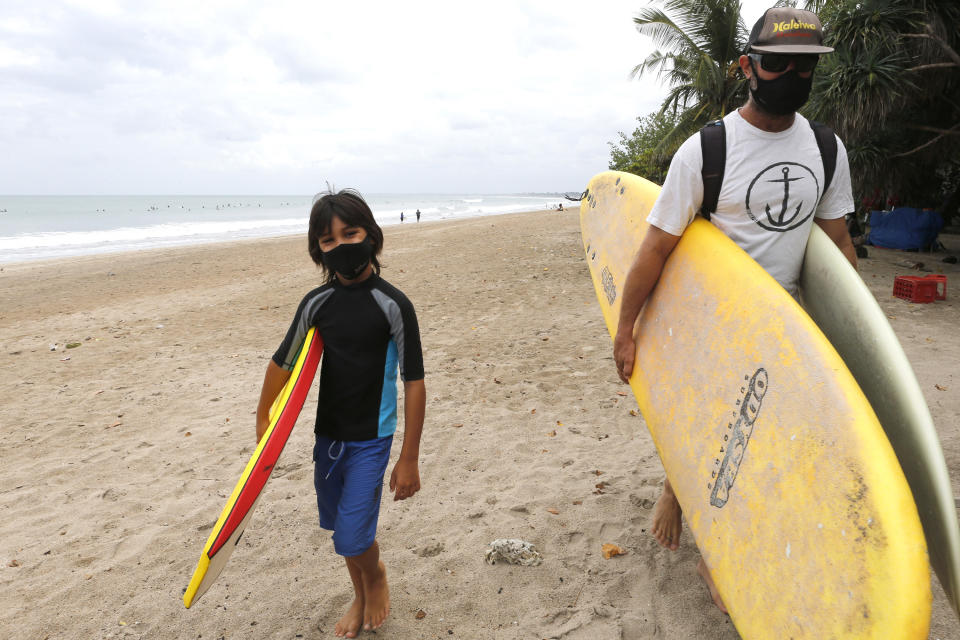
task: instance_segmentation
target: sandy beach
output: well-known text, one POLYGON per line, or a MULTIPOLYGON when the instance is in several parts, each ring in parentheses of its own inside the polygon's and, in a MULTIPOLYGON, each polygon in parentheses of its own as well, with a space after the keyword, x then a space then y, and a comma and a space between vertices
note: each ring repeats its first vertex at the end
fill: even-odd
MULTIPOLYGON (((296 237, 0 266, 0 460, 0 638, 46 639, 71 638, 327 638, 353 596, 346 570, 317 521, 311 455, 316 394, 311 396, 243 538, 219 580, 191 610, 180 601, 207 536, 255 445, 254 413, 265 368, 304 293, 320 282, 302 237, 296 237)), ((659 459, 628 387, 619 382, 580 242, 578 211, 573 209, 386 227, 383 276, 406 293, 418 311, 427 373, 427 415, 421 451, 422 492, 398 503, 385 491, 378 538, 391 582, 392 613, 376 637, 406 639, 737 639, 731 620, 714 607, 696 569, 698 555, 687 530, 677 552, 664 551, 647 532, 663 478, 659 459), (545 559, 540 567, 484 564, 484 549, 495 538, 520 538, 536 544, 545 559), (619 544, 627 553, 606 560, 600 551, 603 543, 619 544)), ((956 496, 960 494, 960 287, 960 268, 935 255, 872 249, 860 272, 886 312, 915 370, 941 437, 956 496), (948 300, 914 305, 891 296, 894 275, 918 275, 902 261, 919 261, 948 276, 948 300)), ((934 576, 931 639, 960 638, 960 625, 934 576)), ((941 238, 956 253, 960 235, 941 238)))

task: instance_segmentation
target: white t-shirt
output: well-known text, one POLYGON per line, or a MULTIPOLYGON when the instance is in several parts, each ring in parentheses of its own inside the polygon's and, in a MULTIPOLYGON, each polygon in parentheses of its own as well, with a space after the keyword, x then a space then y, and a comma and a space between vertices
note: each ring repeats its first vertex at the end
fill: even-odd
MULTIPOLYGON (((824 179, 823 163, 813 131, 805 118, 797 113, 794 124, 785 131, 773 133, 761 130, 748 123, 736 110, 724 117, 726 136, 726 165, 716 210, 711 216, 711 222, 751 256, 789 292, 795 296, 804 253, 814 218, 833 219, 854 211, 851 182, 846 150, 838 137, 835 173, 826 194, 822 194, 824 179)), ((646 221, 672 235, 681 235, 700 210, 703 197, 701 142, 699 133, 686 140, 674 156, 661 192, 646 221)))

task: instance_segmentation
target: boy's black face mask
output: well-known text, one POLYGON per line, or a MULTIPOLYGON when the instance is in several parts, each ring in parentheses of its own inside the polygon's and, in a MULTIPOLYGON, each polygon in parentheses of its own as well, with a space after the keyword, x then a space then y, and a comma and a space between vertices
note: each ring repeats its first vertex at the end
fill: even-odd
POLYGON ((373 247, 369 237, 358 243, 349 243, 341 244, 333 249, 322 254, 324 265, 348 280, 357 279, 370 262, 373 247))
POLYGON ((758 105, 766 112, 773 115, 786 115, 795 112, 807 102, 812 86, 813 73, 807 78, 801 78, 794 68, 772 80, 765 80, 759 77, 756 67, 751 59, 751 64, 757 84, 756 88, 750 87, 751 94, 758 105))

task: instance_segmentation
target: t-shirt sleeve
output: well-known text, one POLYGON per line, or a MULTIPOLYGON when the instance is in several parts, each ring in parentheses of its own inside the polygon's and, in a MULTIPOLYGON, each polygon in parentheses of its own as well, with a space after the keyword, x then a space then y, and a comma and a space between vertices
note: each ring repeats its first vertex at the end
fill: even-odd
POLYGON ((692 221, 701 208, 703 196, 703 187, 701 171, 702 165, 702 153, 700 147, 699 133, 687 139, 680 147, 672 160, 662 189, 647 219, 648 223, 672 235, 680 236, 692 221))
POLYGON ((412 303, 404 296, 398 302, 400 310, 401 326, 394 326, 391 330, 392 336, 398 347, 398 358, 401 379, 405 382, 420 380, 425 378, 421 341, 417 317, 412 303))
POLYGON ((310 326, 307 310, 308 303, 313 297, 313 292, 305 297, 301 302, 290 326, 282 342, 272 357, 273 362, 287 371, 292 371, 295 365, 296 360, 305 339, 310 326))
POLYGON ((420 335, 417 318, 412 304, 406 296, 393 286, 381 281, 372 294, 388 320, 391 338, 397 349, 398 366, 401 379, 406 382, 424 379, 424 369, 420 335))
POLYGON ((835 173, 830 185, 821 199, 816 211, 815 217, 822 219, 836 219, 855 211, 847 152, 841 140, 837 136, 837 152, 835 173))

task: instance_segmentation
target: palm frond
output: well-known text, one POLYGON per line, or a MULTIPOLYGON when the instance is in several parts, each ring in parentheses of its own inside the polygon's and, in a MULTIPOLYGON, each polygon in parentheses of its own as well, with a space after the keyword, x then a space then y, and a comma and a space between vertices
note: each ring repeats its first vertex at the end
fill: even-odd
POLYGON ((843 134, 862 129, 886 120, 889 116, 916 87, 904 71, 908 59, 901 50, 885 54, 874 47, 855 56, 848 51, 838 51, 825 67, 816 73, 814 97, 805 113, 811 113, 814 118, 833 123, 836 129, 843 134))
POLYGON ((669 71, 672 62, 673 54, 659 51, 654 51, 640 64, 635 67, 631 72, 631 77, 636 77, 644 75, 650 72, 654 72, 659 79, 665 71, 669 71))
POLYGON ((656 46, 677 51, 684 51, 696 48, 696 44, 691 40, 686 32, 681 28, 662 10, 654 8, 648 8, 641 11, 633 20, 636 25, 637 30, 640 34, 651 38, 656 46))
POLYGON ((635 16, 634 22, 638 31, 653 40, 658 49, 633 69, 632 76, 637 77, 653 73, 672 89, 662 104, 661 113, 669 109, 687 108, 692 104, 698 104, 712 117, 720 117, 729 110, 731 98, 744 96, 743 81, 738 74, 736 62, 745 45, 747 32, 740 15, 740 0, 666 0, 663 5, 646 7, 635 16), (683 86, 684 90, 673 90, 683 86))

